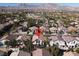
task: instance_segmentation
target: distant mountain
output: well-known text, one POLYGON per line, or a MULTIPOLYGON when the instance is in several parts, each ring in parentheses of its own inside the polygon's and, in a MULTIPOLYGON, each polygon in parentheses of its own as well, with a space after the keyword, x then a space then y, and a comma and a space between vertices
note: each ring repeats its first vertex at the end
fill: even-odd
POLYGON ((78 11, 79 13, 79 7, 66 6, 65 6, 60 3, 18 3, 17 6, 5 6, 7 7, 3 6, 0 6, 0 8, 4 8, 9 9, 7 8, 12 9, 28 9, 39 10, 43 9, 41 10, 47 10, 51 11, 55 10, 59 11, 58 10, 62 11, 60 10, 67 11, 78 11))
POLYGON ((38 8, 43 9, 60 9, 60 8, 59 4, 51 3, 30 3, 24 4, 26 3, 22 4, 18 4, 18 7, 23 8, 27 8, 32 9, 30 8, 35 8, 40 9, 38 8))
POLYGON ((18 4, 18 8, 31 9, 41 9, 54 10, 58 10, 71 11, 79 11, 79 7, 66 6, 65 6, 60 3, 23 3, 25 4, 21 3, 23 4, 18 4))

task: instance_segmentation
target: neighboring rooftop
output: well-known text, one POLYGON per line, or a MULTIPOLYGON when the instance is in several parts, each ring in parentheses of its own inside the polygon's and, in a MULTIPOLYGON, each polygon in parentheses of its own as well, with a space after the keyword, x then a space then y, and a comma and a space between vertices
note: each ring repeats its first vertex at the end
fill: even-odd
POLYGON ((23 51, 20 51, 18 55, 19 56, 31 56, 31 54, 27 52, 23 51))
POLYGON ((34 51, 33 52, 33 56, 51 56, 49 52, 50 51, 48 51, 44 49, 38 49, 34 51))

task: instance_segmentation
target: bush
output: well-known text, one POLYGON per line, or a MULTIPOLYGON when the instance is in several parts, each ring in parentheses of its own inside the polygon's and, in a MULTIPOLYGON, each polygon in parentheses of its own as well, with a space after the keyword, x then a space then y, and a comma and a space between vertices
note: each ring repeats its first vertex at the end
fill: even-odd
POLYGON ((14 47, 18 46, 18 41, 14 39, 13 40, 7 41, 6 40, 5 45, 9 46, 14 47))
POLYGON ((58 48, 58 47, 54 45, 53 47, 49 47, 49 49, 48 49, 51 55, 52 54, 54 56, 59 56, 63 55, 63 51, 58 48))
POLYGON ((79 48, 78 49, 77 47, 76 52, 79 53, 79 48))
POLYGON ((5 45, 9 46, 9 41, 5 41, 5 45))

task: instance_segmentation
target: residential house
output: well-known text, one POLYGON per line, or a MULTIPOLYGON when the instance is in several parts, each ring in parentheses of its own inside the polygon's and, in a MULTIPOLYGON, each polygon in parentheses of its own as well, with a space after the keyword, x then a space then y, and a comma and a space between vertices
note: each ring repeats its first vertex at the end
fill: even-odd
POLYGON ((49 29, 52 34, 57 33, 57 28, 56 27, 53 27, 49 28, 49 29))
POLYGON ((76 39, 76 46, 79 47, 79 37, 75 37, 76 39))
POLYGON ((51 41, 49 42, 50 46, 53 46, 53 44, 57 44, 55 41, 59 40, 58 39, 56 35, 54 35, 47 38, 51 41))
POLYGON ((0 56, 4 56, 4 53, 6 52, 0 51, 0 56))
POLYGON ((42 49, 36 48, 38 49, 32 52, 33 54, 33 56, 51 56, 51 54, 49 53, 50 52, 44 49, 42 49))
POLYGON ((26 41, 31 39, 31 36, 29 35, 23 34, 25 35, 22 35, 21 39, 26 41))
POLYGON ((7 38, 5 39, 10 40, 17 39, 18 35, 9 34, 7 38))
POLYGON ((22 25, 27 28, 27 26, 28 22, 24 22, 22 25))
POLYGON ((50 42, 50 46, 57 45, 60 49, 67 50, 69 49, 67 48, 65 43, 62 37, 59 36, 59 37, 56 35, 53 36, 49 37, 50 40, 51 38, 50 42))
POLYGON ((32 34, 32 36, 34 32, 36 28, 37 30, 37 27, 33 26, 34 27, 30 27, 29 30, 29 34, 32 34))
POLYGON ((19 51, 18 56, 31 56, 31 54, 27 52, 23 51, 19 51))
POLYGON ((68 48, 75 48, 76 42, 75 43, 75 38, 69 35, 66 35, 62 36, 63 40, 65 41, 68 48))
POLYGON ((39 45, 37 44, 42 45, 43 43, 43 42, 46 38, 42 35, 39 36, 39 37, 36 35, 34 35, 32 39, 32 41, 34 45, 39 45))
POLYGON ((70 51, 68 52, 64 52, 63 56, 79 56, 79 54, 75 52, 70 51))
POLYGON ((19 49, 17 48, 9 48, 14 51, 9 55, 12 56, 18 56, 19 52, 19 49))

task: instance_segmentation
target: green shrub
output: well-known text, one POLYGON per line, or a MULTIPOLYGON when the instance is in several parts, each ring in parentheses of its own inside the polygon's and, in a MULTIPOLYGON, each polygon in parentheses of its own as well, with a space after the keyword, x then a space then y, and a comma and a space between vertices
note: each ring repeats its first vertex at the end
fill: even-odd
POLYGON ((76 52, 79 53, 79 48, 78 49, 77 47, 76 52))
POLYGON ((48 49, 51 55, 56 56, 61 56, 63 53, 63 51, 59 49, 55 44, 53 47, 49 47, 49 49, 48 49))

